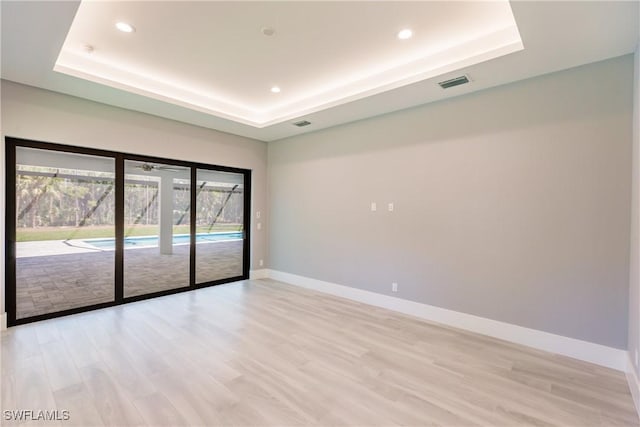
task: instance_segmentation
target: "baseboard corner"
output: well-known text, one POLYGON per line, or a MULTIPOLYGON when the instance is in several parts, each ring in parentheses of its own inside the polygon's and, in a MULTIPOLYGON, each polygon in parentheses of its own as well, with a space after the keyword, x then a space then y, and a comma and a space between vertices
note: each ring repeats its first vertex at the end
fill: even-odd
POLYGON ((251 280, 264 279, 269 277, 269 270, 267 269, 259 269, 257 270, 250 270, 249 275, 249 279, 251 280))
POLYGON ((628 356, 627 363, 626 375, 629 387, 639 418, 640 418, 640 381, 632 362, 631 355, 629 352, 628 356))

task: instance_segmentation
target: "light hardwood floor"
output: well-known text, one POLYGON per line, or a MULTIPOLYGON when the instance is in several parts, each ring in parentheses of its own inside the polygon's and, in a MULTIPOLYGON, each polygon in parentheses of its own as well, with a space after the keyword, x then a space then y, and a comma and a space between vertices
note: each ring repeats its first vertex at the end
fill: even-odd
POLYGON ((2 409, 69 410, 70 421, 56 423, 32 422, 23 425, 125 426, 130 425, 174 426, 235 425, 281 425, 548 426, 638 426, 638 420, 623 374, 609 369, 423 321, 386 310, 268 280, 253 280, 215 287, 13 328, 2 334, 2 409))

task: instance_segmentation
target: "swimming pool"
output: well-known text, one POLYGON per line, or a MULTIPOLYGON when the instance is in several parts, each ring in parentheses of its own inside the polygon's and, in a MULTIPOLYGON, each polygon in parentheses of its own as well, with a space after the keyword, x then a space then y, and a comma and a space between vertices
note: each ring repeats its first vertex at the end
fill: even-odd
MULTIPOLYGON (((217 232, 215 233, 201 233, 196 235, 196 243, 214 242, 219 241, 239 240, 243 238, 243 232, 217 232)), ((124 243, 125 248, 146 247, 157 247, 159 243, 159 236, 140 236, 138 237, 129 237, 125 238, 124 243)), ((105 239, 89 239, 82 241, 85 243, 101 249, 115 249, 115 239, 111 238, 105 239)), ((173 235, 173 245, 190 244, 190 235, 186 234, 173 235)))

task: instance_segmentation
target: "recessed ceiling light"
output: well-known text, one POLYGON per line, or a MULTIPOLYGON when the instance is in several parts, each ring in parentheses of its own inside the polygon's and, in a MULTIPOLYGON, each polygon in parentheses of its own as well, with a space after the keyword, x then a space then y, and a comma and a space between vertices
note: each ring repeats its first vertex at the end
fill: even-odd
POLYGON ((404 29, 400 31, 399 31, 397 35, 398 38, 402 40, 404 40, 408 39, 412 37, 413 33, 411 29, 404 29))
POLYGON ((135 31, 135 28, 131 25, 125 22, 117 22, 115 25, 117 29, 123 32, 127 33, 131 33, 135 31))
POLYGON ((281 91, 280 87, 276 86, 274 86, 271 88, 271 92, 274 93, 280 93, 281 91))

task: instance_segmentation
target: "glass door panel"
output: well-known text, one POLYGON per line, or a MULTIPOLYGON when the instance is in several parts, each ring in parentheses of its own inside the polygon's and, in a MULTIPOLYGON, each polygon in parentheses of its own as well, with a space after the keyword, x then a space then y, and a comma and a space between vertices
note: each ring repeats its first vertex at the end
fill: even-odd
POLYGON ((199 284, 242 276, 243 272, 244 218, 244 175, 240 173, 234 173, 203 169, 197 169, 196 194, 196 283, 199 284))
POLYGON ((125 160, 125 181, 124 248, 124 298, 189 286, 190 248, 190 168, 168 164, 125 160))
POLYGON ((16 228, 16 319, 20 319, 114 301, 115 219, 115 162, 112 158, 22 147, 16 147, 16 177, 15 186, 16 228))

